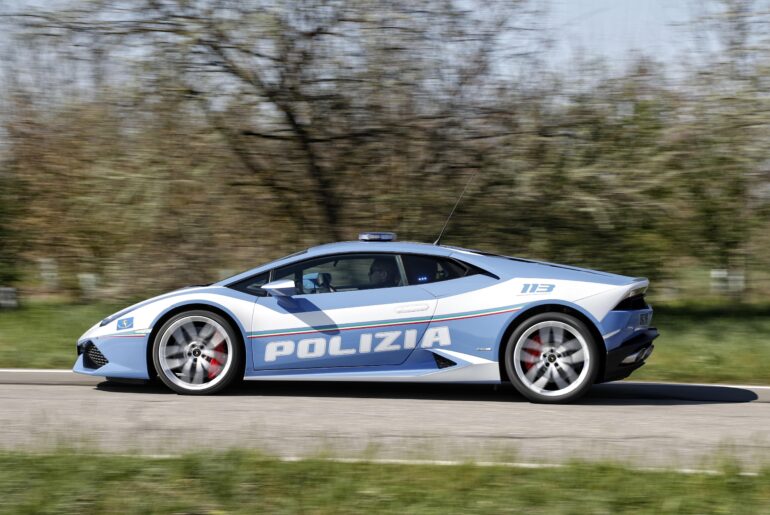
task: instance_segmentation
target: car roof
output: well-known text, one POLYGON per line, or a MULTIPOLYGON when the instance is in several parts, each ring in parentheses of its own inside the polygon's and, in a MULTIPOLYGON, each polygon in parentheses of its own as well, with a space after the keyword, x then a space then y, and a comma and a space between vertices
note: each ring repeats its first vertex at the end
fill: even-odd
POLYGON ((539 277, 546 276, 555 279, 593 281, 611 284, 626 284, 637 279, 620 275, 557 264, 485 253, 462 248, 413 242, 353 241, 346 241, 319 245, 264 264, 218 282, 213 285, 225 286, 275 268, 318 257, 340 253, 397 253, 430 255, 454 258, 480 268, 500 278, 513 277, 539 277))
POLYGON ((340 253, 383 253, 411 253, 440 256, 451 256, 456 250, 446 247, 422 243, 408 242, 362 241, 345 241, 324 244, 312 247, 261 265, 213 284, 226 285, 275 268, 317 257, 340 253))
POLYGON ((453 253, 453 250, 442 246, 415 242, 360 241, 346 241, 324 244, 310 248, 307 252, 308 256, 319 256, 336 253, 365 252, 415 253, 442 256, 447 256, 453 253))

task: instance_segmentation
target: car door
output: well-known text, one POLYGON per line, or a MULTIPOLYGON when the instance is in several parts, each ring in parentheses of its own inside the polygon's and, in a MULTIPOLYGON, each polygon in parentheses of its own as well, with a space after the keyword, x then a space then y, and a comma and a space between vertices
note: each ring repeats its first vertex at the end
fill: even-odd
POLYGON ((252 328, 249 337, 255 370, 320 368, 399 365, 404 362, 419 344, 436 308, 436 298, 419 285, 406 285, 400 255, 386 253, 340 254, 315 258, 274 270, 270 280, 293 279, 297 292, 290 296, 267 296, 258 298, 255 306, 252 328))

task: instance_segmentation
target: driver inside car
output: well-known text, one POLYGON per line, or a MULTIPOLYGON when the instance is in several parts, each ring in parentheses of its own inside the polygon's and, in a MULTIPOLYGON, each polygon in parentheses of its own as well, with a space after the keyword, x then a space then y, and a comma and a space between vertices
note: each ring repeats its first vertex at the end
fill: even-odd
POLYGON ((369 274, 370 288, 381 288, 398 286, 400 282, 400 276, 394 259, 386 258, 377 258, 372 263, 370 267, 369 274))

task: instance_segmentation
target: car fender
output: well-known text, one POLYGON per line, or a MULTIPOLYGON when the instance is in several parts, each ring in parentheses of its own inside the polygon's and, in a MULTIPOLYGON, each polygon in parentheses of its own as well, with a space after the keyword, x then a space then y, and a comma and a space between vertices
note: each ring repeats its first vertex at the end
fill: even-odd
MULTIPOLYGON (((538 308, 544 306, 560 306, 571 309, 578 312, 582 315, 592 324, 599 335, 601 335, 601 324, 589 311, 577 304, 559 299, 544 299, 527 303, 515 312, 511 313, 501 328, 496 338, 497 348, 493 350, 499 355, 511 331, 511 328, 517 326, 529 317, 532 312, 538 308)), ((602 338, 601 343, 605 343, 602 338)))
POLYGON ((137 305, 135 309, 127 310, 119 317, 104 325, 96 324, 83 335, 80 340, 111 335, 150 334, 155 328, 157 323, 168 313, 187 305, 207 305, 227 313, 234 321, 242 336, 244 337, 250 324, 255 302, 252 296, 223 287, 208 287, 180 290, 171 295, 163 295, 137 305))

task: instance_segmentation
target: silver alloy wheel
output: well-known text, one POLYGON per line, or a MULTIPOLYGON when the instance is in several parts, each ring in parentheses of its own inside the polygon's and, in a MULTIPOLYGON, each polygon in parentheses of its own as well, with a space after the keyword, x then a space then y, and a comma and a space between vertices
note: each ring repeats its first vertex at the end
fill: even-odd
POLYGON ((583 385, 588 374, 591 355, 586 340, 575 327, 561 321, 549 320, 535 324, 524 332, 516 342, 513 355, 513 364, 517 376, 528 389, 540 395, 554 397, 566 395, 583 385))
POLYGON ((224 379, 233 362, 233 343, 225 328, 218 322, 209 317, 194 315, 181 318, 173 323, 163 334, 160 341, 158 354, 161 371, 168 380, 186 390, 205 390, 213 387, 224 379))

